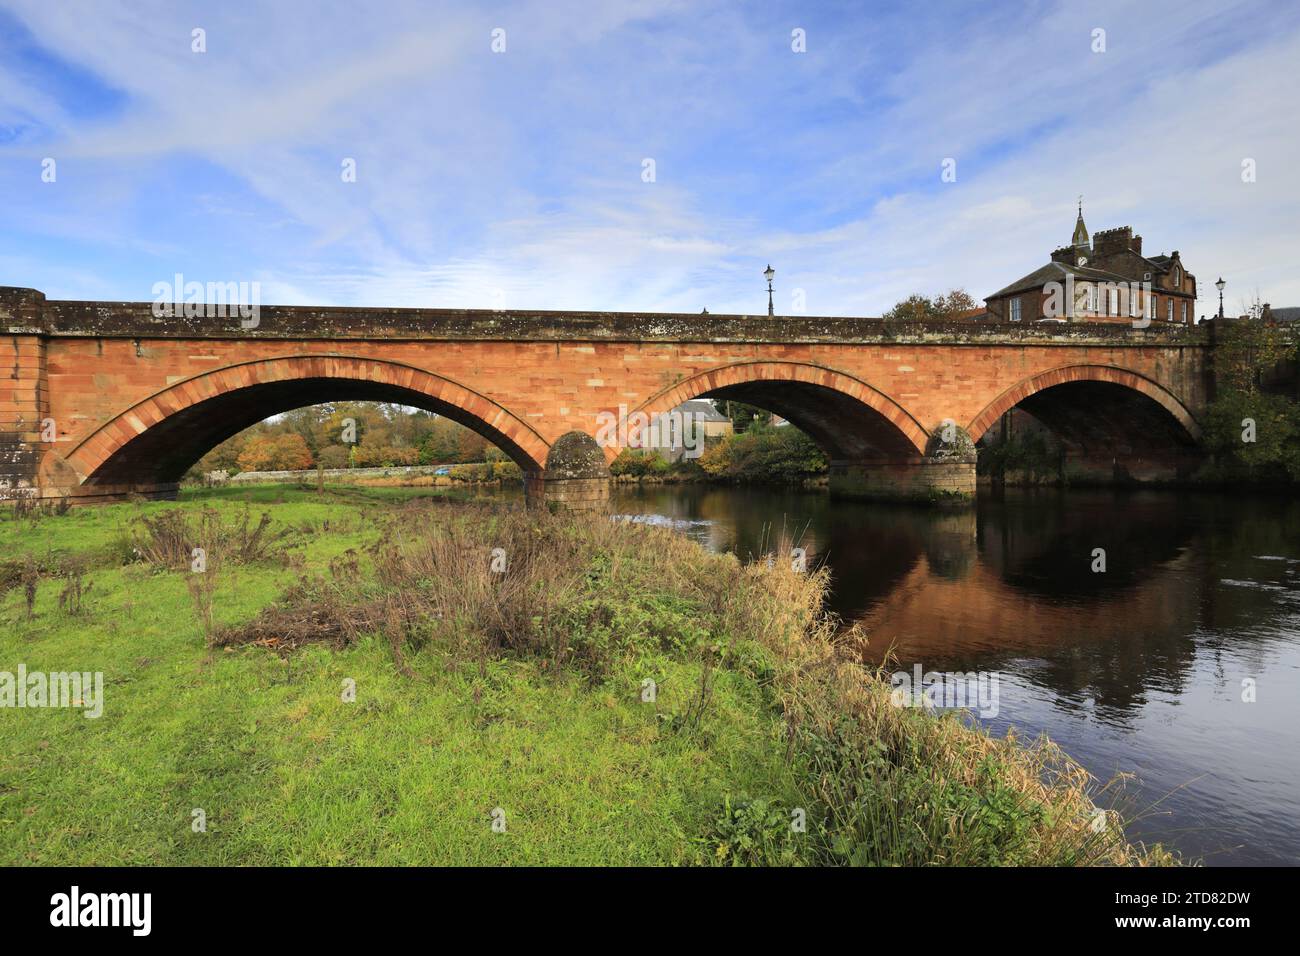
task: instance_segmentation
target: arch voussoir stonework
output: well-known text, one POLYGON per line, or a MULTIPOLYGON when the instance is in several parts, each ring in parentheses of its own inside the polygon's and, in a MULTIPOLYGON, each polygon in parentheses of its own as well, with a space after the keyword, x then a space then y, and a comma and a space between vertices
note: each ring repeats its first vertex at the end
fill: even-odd
POLYGON ((198 405, 257 386, 312 380, 373 383, 410 393, 412 401, 422 397, 434 404, 455 409, 482 427, 489 438, 505 447, 526 471, 543 471, 550 446, 533 428, 490 399, 455 382, 407 364, 354 356, 332 355, 299 355, 247 361, 206 372, 173 384, 123 410, 80 441, 64 458, 84 483, 92 483, 97 472, 132 441, 163 422, 198 405))
POLYGON ((1167 411, 1182 427, 1193 442, 1201 439, 1201 427, 1185 406, 1171 393, 1157 382, 1130 370, 1108 365, 1071 365, 1050 370, 1025 379, 1003 392, 972 420, 967 427, 971 439, 976 442, 1007 412, 1029 397, 1047 388, 1073 382, 1103 382, 1124 386, 1153 400, 1167 411))

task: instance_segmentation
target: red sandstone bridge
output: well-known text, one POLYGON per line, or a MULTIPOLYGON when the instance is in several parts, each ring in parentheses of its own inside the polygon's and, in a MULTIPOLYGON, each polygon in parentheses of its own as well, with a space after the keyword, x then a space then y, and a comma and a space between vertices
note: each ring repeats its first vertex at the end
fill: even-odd
POLYGON ((1108 324, 895 323, 865 318, 263 306, 255 329, 235 318, 155 317, 151 304, 48 300, 36 290, 0 286, 0 326, 8 339, 0 395, 0 497, 30 495, 92 501, 174 495, 181 476, 213 446, 272 414, 329 401, 372 400, 424 408, 473 428, 521 465, 530 499, 584 505, 607 496, 608 464, 621 448, 595 443, 600 422, 624 409, 654 417, 696 396, 738 400, 779 414, 809 434, 831 457, 831 491, 847 495, 930 499, 974 494, 976 441, 1009 409, 1022 407, 1063 439, 1071 466, 1099 477, 1146 481, 1174 478, 1194 465, 1210 383, 1210 333, 1202 327, 1108 324))

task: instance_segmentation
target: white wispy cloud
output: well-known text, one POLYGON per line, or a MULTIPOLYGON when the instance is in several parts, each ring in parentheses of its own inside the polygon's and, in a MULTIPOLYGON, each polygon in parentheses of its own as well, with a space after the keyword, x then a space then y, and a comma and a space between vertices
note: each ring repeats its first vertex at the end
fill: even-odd
POLYGON ((348 4, 253 4, 212 8, 133 3, 60 4, 15 0, 1 4, 46 54, 94 77, 113 105, 100 111, 81 109, 41 66, 0 66, 0 126, 24 131, 0 148, 0 176, 16 245, 0 247, 1 282, 41 285, 51 295, 144 298, 153 279, 176 270, 261 279, 264 299, 321 303, 742 312, 766 308, 760 270, 769 260, 778 269, 779 309, 801 288, 811 313, 876 314, 907 294, 963 286, 979 297, 1032 269, 1069 236, 1077 193, 1093 228, 1132 224, 1152 253, 1178 248, 1206 291, 1218 273, 1278 304, 1299 303, 1296 167, 1300 145, 1287 77, 1300 57, 1298 18, 1283 5, 1175 3, 969 8, 941 5, 889 11, 783 9, 760 16, 726 4, 512 4, 486 11, 411 2, 386 4, 377 15, 348 4), (39 183, 31 165, 47 154, 60 159, 58 186, 39 183), (807 28, 808 53, 790 52, 791 27, 807 28), (190 52, 190 30, 207 29, 208 53, 190 52), (957 159, 957 183, 939 183, 943 158, 957 159), (507 30, 507 53, 490 52, 490 30, 507 30), (357 160, 358 182, 340 181, 342 158, 357 160), (1258 182, 1241 183, 1243 158, 1257 160, 1258 182), (1091 52, 1091 30, 1107 29, 1106 53, 1091 52), (656 182, 641 181, 643 158, 656 160, 656 182))

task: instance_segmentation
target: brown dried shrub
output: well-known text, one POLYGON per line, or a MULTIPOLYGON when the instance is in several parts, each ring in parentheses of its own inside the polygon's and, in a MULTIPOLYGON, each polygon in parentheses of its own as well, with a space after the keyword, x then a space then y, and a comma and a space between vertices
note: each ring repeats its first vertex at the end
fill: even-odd
POLYGON ((214 509, 206 508, 196 512, 178 508, 165 511, 153 516, 143 515, 137 519, 137 527, 131 543, 143 561, 161 569, 175 570, 189 567, 194 557, 194 548, 202 548, 211 560, 219 557, 221 563, 244 564, 283 559, 285 540, 290 533, 288 528, 272 529, 270 512, 263 512, 255 526, 246 507, 237 517, 227 518, 214 509))

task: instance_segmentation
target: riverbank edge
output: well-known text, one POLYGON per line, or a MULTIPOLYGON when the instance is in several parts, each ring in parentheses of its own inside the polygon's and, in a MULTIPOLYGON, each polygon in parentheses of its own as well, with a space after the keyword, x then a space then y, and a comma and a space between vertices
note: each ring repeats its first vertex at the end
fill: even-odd
MULTIPOLYGON (((867 635, 856 627, 846 629, 824 609, 830 578, 823 573, 802 573, 778 557, 791 550, 783 541, 766 562, 761 557, 743 568, 742 574, 757 578, 777 606, 795 614, 794 640, 771 641, 771 630, 759 631, 782 663, 769 686, 772 705, 781 707, 790 732, 791 752, 804 759, 810 792, 825 795, 825 809, 853 834, 858 850, 873 845, 883 830, 900 839, 915 831, 937 835, 934 826, 960 825, 936 815, 899 813, 900 794, 877 791, 870 782, 875 769, 888 765, 912 781, 921 781, 925 793, 917 805, 944 806, 949 787, 971 787, 979 795, 964 808, 984 818, 993 831, 1041 828, 1041 855, 1001 857, 996 851, 981 859, 963 848, 958 859, 946 858, 953 848, 936 839, 930 864, 1175 865, 1180 861, 1163 847, 1128 843, 1120 814, 1096 802, 1117 780, 1102 784, 1046 737, 1025 741, 1012 730, 1003 739, 992 736, 962 712, 936 710, 920 687, 910 693, 895 687, 888 670, 864 665, 867 635)), ((861 859, 849 850, 838 863, 876 863, 869 853, 861 859)), ((755 613, 779 618, 779 611, 754 603, 755 613)))
MULTIPOLYGON (((504 486, 521 481, 516 477, 475 477, 472 472, 454 471, 450 474, 435 475, 436 466, 393 466, 361 469, 327 469, 322 473, 312 470, 246 473, 221 481, 191 481, 182 486, 188 489, 211 487, 254 487, 260 485, 295 485, 310 487, 320 483, 339 486, 378 487, 421 487, 452 488, 460 486, 504 486)), ((1147 480, 1141 481, 1098 480, 1087 477, 1044 477, 1028 472, 1017 471, 1002 478, 980 473, 975 481, 980 489, 996 491, 1001 488, 1032 489, 1065 489, 1070 488, 1225 493, 1248 487, 1251 491, 1274 495, 1296 493, 1296 484, 1275 480, 1207 478, 1194 477, 1164 481, 1147 480)), ((689 486, 786 490, 824 491, 829 488, 829 476, 821 474, 797 480, 756 477, 724 477, 693 473, 670 473, 664 474, 612 475, 609 482, 616 486, 689 486)), ((452 468, 482 468, 481 463, 452 468)))

